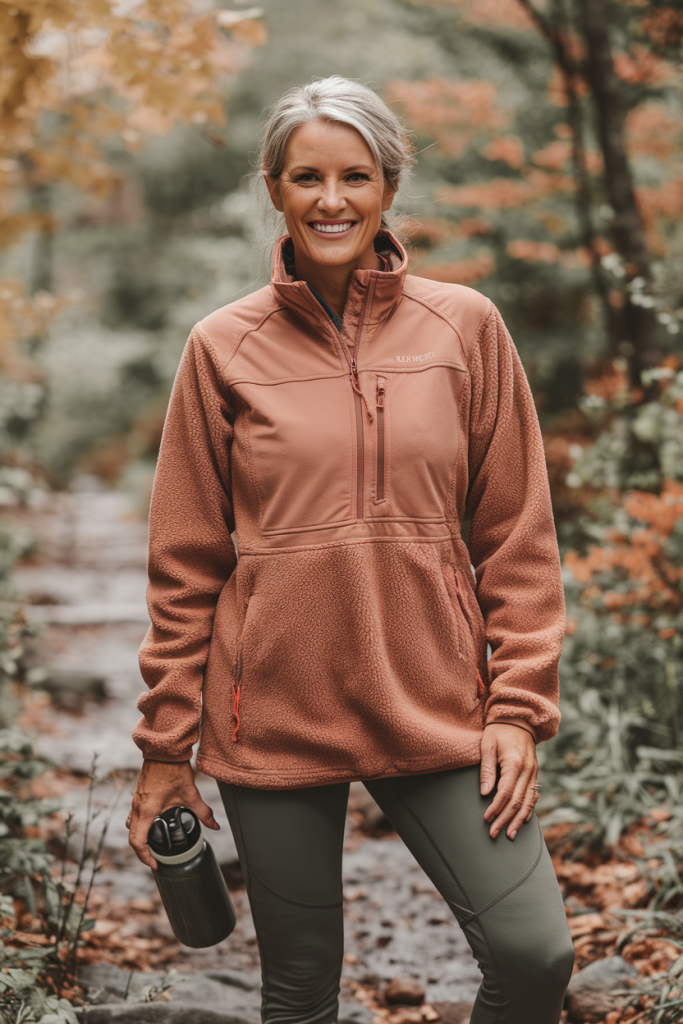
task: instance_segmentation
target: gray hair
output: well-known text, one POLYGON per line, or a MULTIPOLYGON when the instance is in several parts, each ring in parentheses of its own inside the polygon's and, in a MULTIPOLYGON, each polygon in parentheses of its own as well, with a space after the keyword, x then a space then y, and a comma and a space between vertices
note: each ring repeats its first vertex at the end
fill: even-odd
MULTIPOLYGON (((261 173, 266 172, 271 179, 278 180, 283 171, 288 143, 293 131, 302 125, 318 120, 348 125, 357 130, 370 148, 387 183, 397 190, 404 183, 414 159, 411 135, 395 114, 369 87, 358 82, 335 75, 325 78, 315 78, 307 85, 290 89, 271 109, 269 117, 263 129, 258 168, 255 175, 257 192, 262 200, 267 196, 261 173)), ((282 233, 282 216, 273 219, 270 204, 263 203, 268 219, 278 222, 272 226, 282 233)), ((381 226, 396 229, 395 218, 383 214, 381 226)))

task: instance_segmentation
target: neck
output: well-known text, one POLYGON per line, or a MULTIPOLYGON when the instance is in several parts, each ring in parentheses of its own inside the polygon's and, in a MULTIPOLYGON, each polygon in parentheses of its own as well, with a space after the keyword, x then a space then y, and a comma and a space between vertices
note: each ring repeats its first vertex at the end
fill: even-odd
POLYGON ((356 260, 348 264, 327 266, 317 263, 295 249, 295 265, 297 278, 308 283, 324 300, 331 309, 342 319, 350 281, 354 270, 359 269, 381 269, 381 262, 371 244, 356 260))

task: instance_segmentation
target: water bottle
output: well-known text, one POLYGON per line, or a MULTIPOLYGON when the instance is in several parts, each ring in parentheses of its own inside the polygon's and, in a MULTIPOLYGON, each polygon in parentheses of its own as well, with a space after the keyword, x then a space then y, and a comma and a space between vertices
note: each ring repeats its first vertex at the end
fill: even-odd
POLYGON ((235 910, 224 879, 211 846, 203 838, 200 823, 193 812, 183 806, 174 806, 162 812, 154 821, 148 833, 148 845, 159 866, 153 873, 162 901, 175 936, 184 945, 196 948, 214 945, 227 937, 236 927, 235 910))

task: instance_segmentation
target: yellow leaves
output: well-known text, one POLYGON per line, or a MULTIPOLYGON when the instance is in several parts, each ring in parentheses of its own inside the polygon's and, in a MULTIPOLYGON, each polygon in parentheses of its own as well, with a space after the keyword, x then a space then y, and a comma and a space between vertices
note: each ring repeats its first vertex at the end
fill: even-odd
POLYGON ((37 379, 35 368, 20 354, 18 343, 21 339, 29 335, 39 336, 44 332, 46 323, 65 303, 46 292, 39 292, 33 296, 27 296, 17 281, 0 279, 0 371, 16 380, 28 381, 37 379))
POLYGON ((263 21, 253 18, 241 21, 232 28, 231 34, 236 41, 244 43, 250 46, 258 47, 266 45, 269 39, 267 27, 263 21))
POLYGON ((223 9, 216 12, 216 20, 220 26, 231 31, 233 39, 256 47, 264 45, 268 42, 268 33, 266 25, 261 19, 263 12, 261 8, 254 7, 239 11, 232 11, 223 9))
POLYGON ((224 76, 245 64, 243 43, 262 45, 267 38, 258 7, 238 12, 200 10, 192 0, 150 0, 138 5, 120 5, 111 0, 18 0, 12 7, 0 0, 0 217, 0 244, 15 239, 23 223, 7 211, 11 189, 17 186, 3 171, 2 161, 22 159, 26 184, 65 179, 81 189, 102 195, 117 179, 102 156, 101 141, 119 135, 128 149, 138 149, 147 135, 168 133, 175 124, 222 125, 225 119, 221 87, 224 76), (47 132, 45 113, 54 114, 47 132))

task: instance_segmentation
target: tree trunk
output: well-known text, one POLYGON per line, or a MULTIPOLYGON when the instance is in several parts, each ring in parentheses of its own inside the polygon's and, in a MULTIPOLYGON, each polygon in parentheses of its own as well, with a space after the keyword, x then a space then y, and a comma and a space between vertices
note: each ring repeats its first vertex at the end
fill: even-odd
MULTIPOLYGON (((607 0, 577 0, 579 23, 586 49, 583 71, 591 88, 596 117, 596 126, 604 162, 604 184, 607 197, 614 214, 610 227, 615 248, 626 264, 627 281, 640 276, 648 283, 651 279, 651 259, 645 238, 644 227, 636 201, 634 185, 626 147, 625 134, 626 113, 620 94, 621 86, 615 72, 609 36, 609 10, 607 0)), ((658 325, 652 310, 633 305, 630 300, 631 294, 628 290, 625 294, 626 303, 623 309, 623 331, 622 350, 629 360, 633 385, 640 385, 642 369, 656 364, 662 356, 658 325)))

